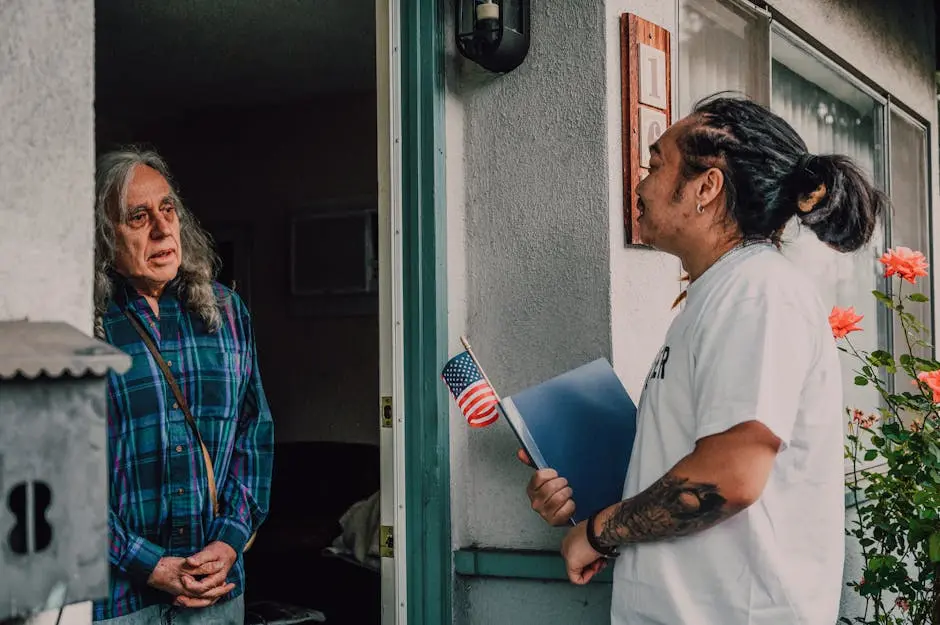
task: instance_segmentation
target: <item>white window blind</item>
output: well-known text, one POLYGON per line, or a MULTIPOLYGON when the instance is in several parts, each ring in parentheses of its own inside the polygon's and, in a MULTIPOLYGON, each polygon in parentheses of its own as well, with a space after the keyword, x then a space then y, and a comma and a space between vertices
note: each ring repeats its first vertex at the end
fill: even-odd
POLYGON ((764 104, 768 102, 769 82, 768 17, 764 13, 751 9, 740 3, 717 0, 681 0, 679 26, 679 117, 687 115, 698 100, 721 91, 736 91, 764 104))

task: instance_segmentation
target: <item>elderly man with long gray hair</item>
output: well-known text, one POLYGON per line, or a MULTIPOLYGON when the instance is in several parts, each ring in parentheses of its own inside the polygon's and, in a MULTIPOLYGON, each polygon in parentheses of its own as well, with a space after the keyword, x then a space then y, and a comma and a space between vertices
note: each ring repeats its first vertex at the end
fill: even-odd
POLYGON ((268 512, 273 455, 273 425, 260 377, 253 331, 248 311, 237 294, 212 280, 218 263, 209 238, 180 201, 165 161, 153 152, 131 149, 104 154, 99 160, 96 178, 95 325, 98 336, 131 355, 133 364, 124 375, 109 374, 108 438, 110 469, 110 596, 94 605, 94 620, 128 625, 195 623, 242 624, 244 620, 243 590, 245 577, 242 554, 268 512))

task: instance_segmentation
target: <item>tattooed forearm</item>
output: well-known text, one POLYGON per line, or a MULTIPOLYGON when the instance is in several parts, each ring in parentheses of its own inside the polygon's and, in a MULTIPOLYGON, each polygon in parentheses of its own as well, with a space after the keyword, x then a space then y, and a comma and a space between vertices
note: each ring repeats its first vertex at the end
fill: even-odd
POLYGON ((726 510, 725 501, 716 485, 691 482, 687 479, 668 474, 640 494, 617 505, 597 533, 600 544, 607 547, 630 543, 646 542, 688 535, 715 525, 732 514, 734 510, 726 510))

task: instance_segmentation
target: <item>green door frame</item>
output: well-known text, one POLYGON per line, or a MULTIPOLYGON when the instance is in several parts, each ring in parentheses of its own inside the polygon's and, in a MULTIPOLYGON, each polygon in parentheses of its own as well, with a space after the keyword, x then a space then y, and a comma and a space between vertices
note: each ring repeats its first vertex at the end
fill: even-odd
POLYGON ((444 169, 443 77, 443 8, 439 0, 399 0, 400 12, 401 77, 403 302, 404 395, 407 605, 408 625, 449 625, 452 621, 453 566, 451 545, 448 404, 439 371, 447 356, 444 169))

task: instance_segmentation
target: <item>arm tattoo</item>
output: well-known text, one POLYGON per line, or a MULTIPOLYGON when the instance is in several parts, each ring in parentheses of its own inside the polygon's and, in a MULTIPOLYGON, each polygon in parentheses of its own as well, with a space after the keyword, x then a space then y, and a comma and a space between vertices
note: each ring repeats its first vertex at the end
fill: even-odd
POLYGON ((603 547, 632 543, 646 542, 688 535, 715 525, 731 515, 734 511, 724 509, 726 501, 715 484, 696 483, 669 473, 641 493, 619 504, 598 534, 598 541, 603 547))

